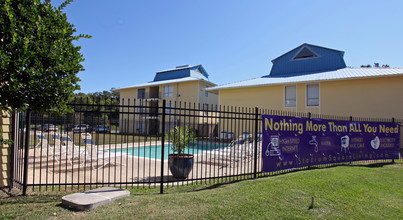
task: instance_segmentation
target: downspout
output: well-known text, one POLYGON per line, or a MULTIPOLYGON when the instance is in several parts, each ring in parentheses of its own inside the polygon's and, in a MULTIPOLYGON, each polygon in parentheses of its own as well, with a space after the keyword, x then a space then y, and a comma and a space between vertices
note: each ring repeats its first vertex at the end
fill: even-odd
POLYGON ((179 100, 178 101, 179 97, 179 83, 177 83, 177 92, 175 101, 178 102, 179 100))
POLYGON ((198 88, 197 92, 198 90, 197 97, 197 104, 201 103, 200 102, 200 80, 198 80, 198 88))
POLYGON ((221 98, 220 93, 220 88, 218 91, 218 106, 222 105, 220 103, 221 98))

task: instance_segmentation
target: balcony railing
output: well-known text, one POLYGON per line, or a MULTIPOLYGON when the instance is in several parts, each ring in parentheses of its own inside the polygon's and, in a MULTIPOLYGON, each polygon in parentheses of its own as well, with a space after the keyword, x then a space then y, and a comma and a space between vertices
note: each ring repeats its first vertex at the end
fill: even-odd
POLYGON ((149 101, 158 100, 162 99, 162 95, 161 92, 145 92, 147 93, 139 94, 137 98, 141 100, 145 100, 149 101))

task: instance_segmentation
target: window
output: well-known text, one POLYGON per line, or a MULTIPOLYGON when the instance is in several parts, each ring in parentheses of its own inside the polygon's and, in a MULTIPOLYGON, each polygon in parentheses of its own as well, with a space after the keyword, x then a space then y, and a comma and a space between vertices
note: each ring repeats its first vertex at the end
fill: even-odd
POLYGON ((166 85, 168 86, 164 86, 164 91, 163 96, 166 97, 173 97, 173 85, 166 85))
POLYGON ((207 116, 208 116, 209 104, 208 103, 204 103, 203 105, 204 115, 207 116))
POLYGON ((144 122, 142 121, 136 121, 136 132, 139 134, 143 134, 144 132, 144 122))
POLYGON ((285 86, 285 107, 296 107, 296 87, 295 85, 293 86, 285 86))
POLYGON ((144 99, 145 97, 145 89, 144 88, 142 89, 138 89, 137 96, 138 99, 144 99))
POLYGON ((170 102, 168 103, 166 103, 165 108, 166 106, 165 113, 168 114, 172 114, 172 103, 170 102))
MULTIPOLYGON (((208 91, 205 91, 205 97, 208 97, 208 91)), ((206 89, 209 87, 206 85, 205 88, 206 89)))
POLYGON ((319 84, 308 84, 307 87, 307 106, 319 106, 319 84))

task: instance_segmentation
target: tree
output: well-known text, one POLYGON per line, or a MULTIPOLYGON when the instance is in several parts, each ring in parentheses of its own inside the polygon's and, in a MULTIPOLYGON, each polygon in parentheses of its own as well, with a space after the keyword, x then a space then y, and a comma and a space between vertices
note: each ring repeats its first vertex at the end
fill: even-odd
MULTIPOLYGON (((119 101, 120 93, 116 91, 112 87, 111 91, 106 91, 90 93, 86 94, 81 92, 74 95, 74 100, 71 101, 71 103, 82 103, 91 105, 89 106, 80 106, 84 109, 88 111, 84 112, 82 117, 79 118, 83 120, 83 123, 93 124, 93 121, 105 120, 110 121, 119 121, 119 101)), ((81 108, 79 106, 75 108, 81 108)))
POLYGON ((75 46, 72 42, 84 38, 92 38, 87 35, 73 35, 76 31, 73 25, 68 22, 66 14, 61 10, 73 1, 67 0, 57 8, 52 6, 49 0, 0 0, 0 108, 23 111, 28 110, 49 113, 53 112, 62 113, 68 109, 66 104, 74 91, 79 89, 77 73, 84 70, 81 64, 84 60, 80 50, 81 46, 75 46))

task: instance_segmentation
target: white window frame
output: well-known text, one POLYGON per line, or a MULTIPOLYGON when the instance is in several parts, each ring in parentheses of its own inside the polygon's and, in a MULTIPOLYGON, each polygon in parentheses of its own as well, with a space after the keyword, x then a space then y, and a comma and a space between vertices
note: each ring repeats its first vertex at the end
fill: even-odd
POLYGON ((286 85, 288 86, 284 86, 284 107, 287 108, 296 108, 297 106, 297 86, 295 85, 286 85), (291 88, 289 87, 294 87, 295 89, 295 105, 291 106, 293 105, 288 105, 287 102, 288 98, 287 100, 287 88, 291 88))
MULTIPOLYGON (((208 94, 209 92, 205 90, 205 97, 208 97, 208 94)), ((209 88, 208 87, 208 85, 205 85, 205 89, 209 88)))
POLYGON ((320 105, 320 84, 318 83, 313 83, 311 84, 307 84, 306 87, 306 106, 309 107, 319 107, 320 105), (309 90, 308 87, 310 86, 317 86, 317 98, 315 97, 313 98, 309 96, 313 96, 309 94, 309 90), (314 104, 309 104, 309 100, 312 99, 317 99, 317 105, 316 103, 314 104))
POLYGON ((163 89, 163 97, 173 97, 173 85, 165 85, 163 89))

